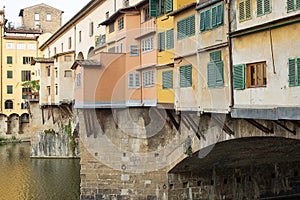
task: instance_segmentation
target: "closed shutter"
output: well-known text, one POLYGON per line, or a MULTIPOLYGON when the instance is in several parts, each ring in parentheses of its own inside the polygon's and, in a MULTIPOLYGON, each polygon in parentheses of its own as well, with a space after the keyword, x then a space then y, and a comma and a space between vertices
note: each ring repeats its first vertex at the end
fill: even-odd
POLYGON ((139 54, 138 49, 138 45, 130 45, 130 56, 138 56, 139 54))
POLYGON ((181 66, 180 69, 180 87, 191 87, 192 85, 192 65, 187 65, 185 66, 181 66))
POLYGON ((239 3, 239 20, 241 21, 245 20, 245 2, 243 1, 239 3))
POLYGON ((218 87, 223 87, 224 85, 224 65, 223 61, 218 61, 220 62, 216 62, 216 82, 215 86, 218 87))
POLYGON ((263 7, 263 0, 257 0, 257 15, 259 16, 264 14, 263 7))
POLYGON ((215 64, 214 62, 210 62, 209 64, 208 62, 207 69, 207 81, 208 87, 215 87, 216 85, 216 77, 217 77, 216 73, 216 69, 215 64))
POLYGON ((168 89, 173 88, 173 71, 171 70, 166 71, 162 72, 162 88, 164 89, 168 89))
POLYGON ((133 73, 129 73, 128 76, 128 88, 134 88, 134 74, 133 73))
POLYGON ((166 12, 169 12, 173 10, 173 0, 166 0, 165 3, 166 8, 166 12))
POLYGON ((218 50, 218 51, 211 52, 210 55, 210 62, 214 62, 221 61, 222 60, 221 51, 222 50, 218 50))
POLYGON ((271 12, 271 0, 264 0, 264 13, 266 14, 271 12))
POLYGON ((296 0, 296 10, 300 10, 300 0, 296 0))
POLYGON ((206 10, 205 13, 205 30, 209 30, 211 27, 210 26, 211 22, 210 15, 210 10, 206 10))
POLYGON ((171 49, 174 48, 174 29, 169 29, 171 30, 167 30, 166 33, 166 44, 167 42, 166 47, 167 49, 171 49))
POLYGON ((243 64, 239 64, 241 65, 234 65, 233 68, 233 85, 234 89, 239 90, 245 89, 245 65, 243 64))
POLYGON ((165 33, 164 32, 160 32, 159 34, 158 32, 158 51, 160 52, 165 50, 165 33))
POLYGON ((135 88, 139 88, 140 86, 140 73, 138 72, 136 73, 135 74, 135 88))
POLYGON ((211 18, 212 22, 212 27, 216 27, 217 25, 217 7, 212 7, 211 11, 212 13, 212 20, 211 18))
POLYGON ((251 19, 252 15, 251 2, 251 0, 246 0, 246 6, 245 4, 246 10, 246 19, 251 19))
POLYGON ((224 4, 222 3, 223 4, 219 4, 217 7, 217 20, 216 22, 218 26, 223 25, 224 17, 224 11, 223 13, 224 9, 224 4))
POLYGON ((201 12, 200 15, 200 30, 203 31, 205 30, 205 20, 206 22, 205 16, 206 18, 205 12, 201 12))
POLYGON ((182 21, 178 21, 177 24, 177 39, 179 40, 183 38, 183 21, 181 20, 182 21))
POLYGON ((294 10, 294 0, 287 0, 287 11, 290 12, 294 10))
POLYGON ((188 28, 188 34, 186 35, 191 36, 195 35, 195 16, 193 15, 194 16, 190 16, 187 20, 189 25, 188 28))
POLYGON ((289 86, 295 86, 296 84, 296 59, 289 59, 288 63, 289 71, 289 86))
POLYGON ((296 76, 297 80, 297 85, 300 86, 300 58, 297 58, 297 63, 296 61, 297 68, 296 66, 297 78, 296 76))
POLYGON ((152 17, 156 17, 158 14, 158 1, 156 0, 149 0, 149 7, 150 11, 148 12, 150 12, 150 16, 152 17))

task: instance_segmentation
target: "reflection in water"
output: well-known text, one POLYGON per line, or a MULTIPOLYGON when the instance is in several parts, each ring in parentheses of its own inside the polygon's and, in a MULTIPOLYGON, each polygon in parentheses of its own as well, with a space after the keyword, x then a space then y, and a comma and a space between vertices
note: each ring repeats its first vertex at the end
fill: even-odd
POLYGON ((65 200, 63 199, 72 200, 79 199, 80 193, 79 189, 80 179, 79 172, 80 170, 79 159, 30 159, 30 143, 23 143, 21 144, 16 144, 0 145, 0 200, 22 200, 26 199, 51 200, 65 200))

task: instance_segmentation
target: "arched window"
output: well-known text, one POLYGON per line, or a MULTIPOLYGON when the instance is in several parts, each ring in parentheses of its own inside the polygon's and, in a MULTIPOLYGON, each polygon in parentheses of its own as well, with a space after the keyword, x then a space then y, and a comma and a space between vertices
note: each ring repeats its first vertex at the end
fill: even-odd
POLYGON ((13 109, 13 101, 11 100, 6 100, 5 103, 5 109, 13 109))
POLYGON ((80 52, 77 57, 77 60, 84 60, 84 57, 82 52, 80 52))

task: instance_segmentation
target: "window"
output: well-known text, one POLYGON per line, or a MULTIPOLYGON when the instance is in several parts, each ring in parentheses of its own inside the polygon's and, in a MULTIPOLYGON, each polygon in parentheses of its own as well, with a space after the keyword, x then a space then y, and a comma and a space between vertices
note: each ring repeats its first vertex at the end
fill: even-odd
POLYGON ((105 16, 107 20, 109 17, 109 11, 105 13, 105 16))
POLYGON ((21 109, 27 109, 27 103, 21 103, 21 109))
POLYGON ((6 45, 6 49, 8 50, 12 50, 16 47, 14 47, 14 43, 10 42, 7 42, 6 45))
POLYGON ((128 73, 128 88, 139 88, 140 86, 140 73, 138 72, 130 72, 132 73, 128 73))
POLYGON ((68 39, 68 48, 71 49, 72 47, 72 38, 70 36, 68 39))
POLYGON ((109 24, 109 33, 115 32, 114 31, 114 23, 110 23, 112 24, 109 24))
POLYGON ((257 87, 266 86, 266 63, 264 62, 262 63, 248 64, 246 65, 247 81, 247 87, 257 87))
POLYGON ((210 61, 207 66, 207 75, 208 87, 223 87, 224 85, 224 62, 222 61, 222 57, 220 49, 219 51, 211 52, 210 55, 210 61))
POLYGON ((174 48, 174 29, 169 29, 171 30, 167 30, 166 33, 166 47, 167 49, 171 49, 174 48))
POLYGON ((64 77, 72 77, 72 70, 65 70, 64 73, 64 77))
POLYGON ((238 5, 239 9, 239 18, 240 22, 251 19, 252 17, 252 4, 251 0, 240 0, 238 5))
POLYGON ((7 85, 7 94, 13 94, 13 86, 11 85, 7 85))
POLYGON ((162 88, 165 89, 169 89, 173 88, 173 71, 171 70, 167 70, 169 71, 163 71, 162 74, 162 88))
POLYGON ((61 44, 61 52, 63 52, 63 46, 64 46, 62 42, 61 44))
POLYGON ((23 57, 23 64, 31 64, 31 62, 33 59, 33 57, 23 57))
POLYGON ((65 62, 69 62, 72 61, 72 57, 70 56, 64 56, 64 60, 65 62))
POLYGON ((178 28, 177 39, 180 40, 195 35, 195 16, 193 15, 191 16, 190 16, 177 22, 177 30, 178 28))
POLYGON ((271 0, 256 0, 257 4, 257 16, 261 16, 267 14, 271 12, 271 0))
POLYGON ((151 38, 147 38, 143 40, 142 41, 142 51, 143 53, 151 51, 154 49, 154 41, 153 37, 149 37, 151 38))
POLYGON ((192 85, 192 65, 187 65, 185 66, 180 66, 180 70, 179 68, 180 74, 180 87, 191 87, 192 85))
POLYGON ((55 46, 54 48, 54 55, 58 54, 57 53, 57 50, 55 46))
POLYGON ((31 50, 36 50, 36 44, 35 43, 31 43, 29 44, 28 45, 28 49, 31 50))
POLYGON ((21 71, 21 80, 22 82, 26 81, 30 81, 31 79, 31 71, 21 71))
POLYGON ((51 88, 52 87, 48 86, 47 87, 48 96, 52 95, 51 94, 51 88))
POLYGON ((82 31, 79 31, 79 42, 83 41, 82 40, 82 31))
POLYGON ((108 49, 108 52, 111 53, 115 53, 115 47, 112 47, 108 49))
POLYGON ((153 17, 157 17, 157 16, 165 14, 172 11, 173 9, 173 0, 150 0, 149 3, 149 8, 150 16, 153 17))
POLYGON ((122 17, 118 19, 118 30, 122 30, 124 27, 124 18, 122 17))
POLYGON ((94 27, 93 22, 90 22, 89 27, 89 36, 92 37, 94 33, 94 27))
POLYGON ((165 32, 162 32, 158 33, 158 51, 160 52, 165 50, 165 32))
POLYGON ((49 14, 46 14, 46 21, 51 21, 52 19, 52 18, 51 14, 47 13, 49 14))
POLYGON ((26 48, 26 47, 25 43, 18 43, 17 45, 17 49, 20 50, 25 50, 26 48))
POLYGON ((300 86, 300 58, 290 58, 288 61, 289 81, 289 86, 300 86))
POLYGON ((7 56, 7 64, 13 64, 12 56, 7 56))
POLYGON ((244 64, 234 65, 233 68, 233 83, 234 89, 245 89, 245 85, 247 88, 260 87, 266 86, 267 82, 266 77, 266 62, 260 62, 258 63, 244 64), (245 84, 246 81, 246 85, 245 84))
POLYGON ((142 73, 143 77, 143 87, 150 87, 154 86, 154 71, 152 70, 147 70, 149 71, 145 71, 142 73))
POLYGON ((11 100, 6 100, 5 103, 5 109, 13 109, 13 101, 11 100))
POLYGON ((50 77, 51 75, 51 67, 50 66, 46 67, 47 69, 47 76, 50 77))
POLYGON ((200 15, 200 30, 202 31, 209 30, 216 27, 221 26, 223 25, 224 17, 224 4, 222 3, 208 9, 201 12, 200 15))
POLYGON ((58 78, 58 71, 59 70, 55 69, 55 78, 58 78))
POLYGON ((138 56, 139 54, 138 49, 138 45, 130 45, 130 56, 138 56))
POLYGON ((142 12, 143 14, 143 18, 142 22, 149 21, 147 20, 151 19, 149 11, 149 6, 145 7, 147 8, 143 8, 142 12))
POLYGON ((55 85, 55 95, 58 95, 58 85, 55 85))
POLYGON ((76 87, 79 88, 81 87, 81 73, 77 73, 79 74, 76 74, 76 87))
POLYGON ((287 0, 287 12, 291 12, 296 10, 300 10, 300 0, 287 0))
POLYGON ((37 13, 34 14, 34 19, 35 21, 39 21, 40 19, 40 15, 37 13))
POLYGON ((9 79, 13 78, 13 71, 7 71, 7 78, 9 79))

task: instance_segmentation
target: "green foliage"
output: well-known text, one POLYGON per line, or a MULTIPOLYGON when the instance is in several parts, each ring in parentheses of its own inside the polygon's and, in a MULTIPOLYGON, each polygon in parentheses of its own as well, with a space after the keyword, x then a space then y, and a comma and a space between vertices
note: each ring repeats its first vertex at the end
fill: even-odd
POLYGON ((65 133, 69 136, 71 136, 72 132, 71 120, 69 118, 69 121, 68 125, 65 126, 65 133))
POLYGON ((52 129, 48 129, 43 131, 45 132, 44 133, 47 135, 54 135, 57 133, 52 129))
POLYGON ((26 88, 31 88, 29 89, 33 92, 38 92, 40 90, 40 86, 38 81, 34 80, 30 81, 27 81, 22 84, 22 86, 26 88))
POLYGON ((77 145, 76 141, 72 138, 71 137, 70 144, 70 148, 73 149, 77 146, 77 145))
POLYGON ((5 141, 7 141, 7 138, 0 137, 0 142, 5 141))
POLYGON ((16 136, 12 136, 11 139, 12 140, 16 140, 16 136))

